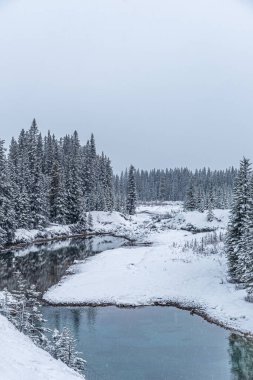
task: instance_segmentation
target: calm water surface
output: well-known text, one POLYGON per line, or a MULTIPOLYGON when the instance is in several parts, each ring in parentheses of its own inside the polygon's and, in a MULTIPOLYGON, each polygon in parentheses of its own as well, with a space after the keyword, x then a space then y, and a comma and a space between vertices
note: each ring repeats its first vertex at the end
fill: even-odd
POLYGON ((24 279, 29 287, 31 285, 36 285, 37 290, 43 293, 51 286, 58 283, 69 267, 77 260, 83 260, 105 250, 119 247, 126 243, 125 239, 108 236, 98 237, 100 236, 87 239, 70 239, 65 241, 48 243, 43 245, 35 245, 21 250, 8 252, 0 254, 0 291, 6 287, 10 291, 17 288, 17 271, 21 272, 24 279))
POLYGON ((87 379, 136 380, 253 380, 253 345, 243 338, 208 322, 197 316, 193 316, 188 312, 169 307, 148 307, 132 309, 121 309, 114 307, 79 307, 48 307, 44 308, 44 315, 50 328, 62 329, 65 325, 70 328, 78 341, 78 349, 83 352, 88 363, 87 372, 87 379))

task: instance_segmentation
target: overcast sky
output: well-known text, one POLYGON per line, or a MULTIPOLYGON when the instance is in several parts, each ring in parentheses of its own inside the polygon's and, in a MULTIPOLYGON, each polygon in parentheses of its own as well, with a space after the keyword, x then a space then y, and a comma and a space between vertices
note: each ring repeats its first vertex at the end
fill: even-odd
POLYGON ((237 164, 243 154, 253 159, 253 2, 249 0, 43 0, 0 0, 0 137, 8 141, 23 128, 28 128, 34 116, 44 134, 49 129, 58 136, 77 130, 82 142, 86 141, 92 131, 95 135, 98 148, 110 156, 114 167, 118 171, 131 163, 140 168, 187 166, 192 168, 206 166, 221 168, 237 164))

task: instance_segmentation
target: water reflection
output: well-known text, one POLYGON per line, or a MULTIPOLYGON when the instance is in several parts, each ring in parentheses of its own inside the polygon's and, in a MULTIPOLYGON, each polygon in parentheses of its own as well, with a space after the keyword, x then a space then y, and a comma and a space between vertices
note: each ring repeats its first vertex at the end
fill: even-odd
POLYGON ((87 379, 91 380, 95 370, 97 379, 146 380, 163 380, 167 379, 198 380, 253 380, 253 342, 237 334, 231 334, 226 330, 205 321, 184 311, 169 307, 146 307, 134 309, 119 309, 115 307, 50 307, 46 306, 43 312, 49 327, 62 329, 64 325, 71 329, 78 341, 78 349, 83 352, 88 364, 88 372, 87 379))
POLYGON ((232 334, 229 338, 229 351, 231 359, 231 364, 233 377, 233 380, 253 380, 253 344, 252 340, 247 339, 241 335, 232 334))
POLYGON ((94 238, 78 240, 79 239, 68 240, 61 242, 48 244, 41 246, 32 246, 31 248, 18 251, 12 251, 4 253, 0 255, 0 291, 6 287, 11 291, 16 288, 16 277, 15 272, 20 270, 28 285, 32 284, 36 285, 37 289, 42 292, 46 291, 49 287, 58 282, 75 260, 82 260, 101 251, 118 247, 124 244, 125 240, 120 238, 108 237, 96 237, 94 238))

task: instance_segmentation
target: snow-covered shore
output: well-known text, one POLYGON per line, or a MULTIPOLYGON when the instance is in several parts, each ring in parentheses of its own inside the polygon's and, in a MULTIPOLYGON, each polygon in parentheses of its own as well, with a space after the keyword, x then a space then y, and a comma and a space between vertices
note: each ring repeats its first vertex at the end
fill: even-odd
POLYGON ((58 241, 60 242, 67 241, 72 238, 82 238, 95 236, 110 235, 125 238, 129 240, 134 240, 144 234, 142 230, 140 233, 139 225, 134 228, 134 224, 136 224, 132 219, 118 212, 99 212, 95 211, 90 213, 92 215, 93 223, 92 229, 88 231, 83 231, 81 228, 74 225, 70 225, 52 224, 47 227, 39 229, 33 229, 29 230, 25 229, 20 229, 16 230, 12 244, 8 246, 0 246, 0 252, 12 250, 20 250, 26 247, 29 247, 33 249, 47 243, 58 241))
POLYGON ((138 215, 132 219, 134 229, 142 229, 145 234, 145 239, 152 243, 152 246, 120 248, 106 251, 96 256, 74 265, 71 270, 74 274, 65 278, 57 285, 51 288, 43 297, 52 304, 90 304, 94 305, 109 304, 123 306, 137 306, 157 304, 173 304, 182 307, 195 309, 198 313, 217 323, 229 328, 253 335, 253 305, 245 301, 246 290, 238 290, 234 285, 227 282, 226 275, 227 267, 226 258, 223 251, 222 243, 218 243, 218 253, 204 254, 194 252, 190 243, 194 240, 201 242, 202 238, 206 236, 206 232, 194 234, 190 231, 206 231, 216 229, 216 233, 225 232, 228 218, 228 211, 220 210, 214 210, 215 220, 207 223, 206 213, 193 212, 189 213, 183 213, 179 206, 167 205, 158 207, 158 213, 155 206, 143 206, 138 209, 138 215))
POLYGON ((34 343, 26 336, 18 331, 7 319, 0 315, 0 333, 1 337, 0 342, 0 378, 4 380, 79 380, 84 379, 79 374, 72 370, 59 360, 55 360, 50 354, 34 345, 34 343))
MULTIPOLYGON (((206 214, 201 214, 197 212, 186 213, 182 213, 182 202, 168 202, 161 205, 142 205, 138 207, 138 214, 134 216, 130 217, 118 212, 107 212, 95 211, 91 212, 93 223, 92 229, 84 232, 80 226, 72 225, 51 224, 45 228, 28 230, 26 229, 20 229, 16 230, 12 245, 7 247, 5 246, 0 246, 0 252, 6 251, 14 249, 19 250, 26 247, 38 246, 52 241, 62 241, 74 238, 83 238, 92 236, 107 235, 112 235, 118 237, 123 237, 130 240, 142 240, 147 237, 150 231, 150 227, 156 229, 159 218, 163 218, 163 224, 158 228, 166 228, 190 230, 197 233, 199 229, 209 231, 217 228, 221 225, 216 221, 207 223, 206 218, 206 214)), ((224 212, 221 210, 216 210, 217 215, 224 219, 224 212)))

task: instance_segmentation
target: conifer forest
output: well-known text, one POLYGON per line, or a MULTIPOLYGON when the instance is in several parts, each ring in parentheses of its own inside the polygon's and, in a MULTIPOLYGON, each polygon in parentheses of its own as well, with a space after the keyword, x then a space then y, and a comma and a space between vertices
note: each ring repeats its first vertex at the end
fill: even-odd
POLYGON ((0 139, 0 165, 1 169, 0 194, 1 205, 0 210, 0 244, 11 244, 16 230, 21 228, 26 229, 38 229, 46 226, 50 223, 67 224, 74 224, 81 230, 85 230, 89 211, 110 211, 114 210, 134 214, 137 202, 168 201, 185 201, 185 209, 203 211, 211 207, 225 209, 231 206, 233 186, 237 173, 237 169, 217 170, 213 171, 205 168, 193 172, 186 168, 147 171, 139 169, 135 169, 133 165, 120 174, 113 173, 110 158, 103 153, 97 153, 95 139, 93 133, 84 146, 80 142, 77 131, 58 139, 50 132, 44 137, 40 132, 35 119, 28 130, 22 130, 18 136, 12 138, 10 146, 6 147, 4 141, 0 139))

